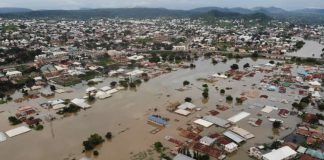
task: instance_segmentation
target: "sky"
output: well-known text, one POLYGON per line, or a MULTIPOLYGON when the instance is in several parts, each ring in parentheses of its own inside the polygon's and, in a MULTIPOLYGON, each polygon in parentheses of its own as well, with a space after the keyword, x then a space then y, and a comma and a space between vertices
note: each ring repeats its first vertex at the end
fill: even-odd
POLYGON ((283 8, 289 10, 299 9, 306 8, 324 8, 324 0, 0 0, 0 7, 16 7, 27 8, 36 10, 43 9, 69 9, 92 8, 113 8, 124 7, 128 8, 135 7, 153 7, 175 9, 190 9, 200 7, 212 6, 223 7, 242 7, 247 8, 260 7, 269 7, 271 6, 283 8))

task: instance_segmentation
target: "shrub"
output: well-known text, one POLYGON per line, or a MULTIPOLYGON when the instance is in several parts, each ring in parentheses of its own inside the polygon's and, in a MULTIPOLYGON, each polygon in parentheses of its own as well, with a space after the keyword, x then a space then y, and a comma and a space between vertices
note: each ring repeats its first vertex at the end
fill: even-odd
POLYGON ((229 67, 233 70, 235 70, 239 69, 239 68, 238 64, 233 64, 229 67))
POLYGON ((191 102, 193 100, 189 97, 186 97, 185 100, 185 102, 191 102))
POLYGON ((18 119, 14 116, 10 116, 9 118, 8 116, 8 119, 11 124, 12 125, 16 125, 22 123, 22 121, 18 119))
POLYGON ((105 136, 109 141, 112 137, 112 133, 111 132, 107 132, 105 136))
POLYGON ((136 88, 136 84, 134 82, 130 82, 132 83, 129 83, 129 87, 134 88, 136 88))
POLYGON ((40 131, 38 130, 43 130, 44 126, 40 124, 37 124, 34 129, 40 131))
POLYGON ((233 101, 233 97, 229 95, 226 97, 226 101, 233 101))
POLYGON ((202 95, 204 98, 208 98, 209 96, 208 92, 205 92, 205 90, 202 94, 202 95))
POLYGON ((154 145, 154 149, 158 152, 162 151, 163 146, 161 142, 155 142, 154 145))
POLYGON ((281 125, 282 125, 280 121, 274 121, 272 125, 274 129, 277 129, 281 127, 281 125))
POLYGON ((87 150, 91 150, 93 149, 98 145, 104 142, 104 140, 101 136, 97 134, 94 134, 90 136, 87 140, 83 142, 84 149, 87 150))
POLYGON ((116 81, 112 81, 110 84, 111 87, 115 87, 117 84, 117 82, 116 81))
POLYGON ((186 80, 184 81, 183 82, 183 86, 186 86, 190 84, 190 82, 186 80))

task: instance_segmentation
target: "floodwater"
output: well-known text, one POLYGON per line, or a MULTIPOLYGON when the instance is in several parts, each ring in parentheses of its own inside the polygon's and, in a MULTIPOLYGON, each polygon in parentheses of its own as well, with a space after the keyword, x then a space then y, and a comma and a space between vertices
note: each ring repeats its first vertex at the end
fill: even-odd
MULTIPOLYGON (((43 131, 32 131, 7 140, 7 141, 0 143, 0 153, 1 159, 20 160, 68 160, 84 156, 82 142, 93 133, 98 133, 103 136, 110 130, 113 135, 112 141, 106 141, 98 150, 101 155, 93 159, 102 160, 124 160, 131 159, 132 155, 148 150, 154 142, 160 141, 166 146, 172 149, 175 145, 163 139, 166 136, 171 136, 182 141, 186 140, 178 134, 177 127, 187 128, 187 123, 192 123, 196 118, 196 116, 204 116, 211 110, 216 108, 216 104, 224 103, 225 96, 221 95, 215 87, 221 88, 232 87, 232 90, 226 90, 225 95, 239 96, 244 91, 251 89, 251 85, 255 83, 258 84, 264 73, 258 73, 252 78, 245 77, 240 81, 230 79, 222 80, 209 85, 209 98, 207 102, 203 101, 201 87, 205 83, 197 80, 197 78, 206 78, 208 75, 226 71, 233 63, 237 63, 241 67, 246 63, 250 63, 250 65, 258 65, 267 63, 269 60, 258 59, 256 62, 249 58, 239 60, 230 60, 225 63, 220 63, 216 65, 212 65, 209 60, 199 60, 195 62, 197 68, 193 69, 180 69, 177 71, 159 76, 144 83, 135 90, 127 90, 116 93, 110 98, 103 100, 97 100, 89 110, 81 111, 75 115, 56 120, 50 123, 46 122, 45 127, 43 131), (185 117, 167 111, 166 107, 170 102, 183 101, 185 97, 191 97, 193 103, 203 109, 185 117), (151 114, 158 114, 170 119, 169 125, 156 134, 152 134, 149 132, 155 128, 147 123, 147 116, 151 114), (181 87, 184 80, 192 82, 191 89, 182 92, 175 90, 181 87), (154 108, 158 109, 155 113, 154 108)), ((269 95, 269 97, 280 99, 284 98, 288 100, 288 104, 256 98, 247 100, 241 105, 236 106, 233 101, 232 108, 226 111, 222 111, 218 116, 226 119, 243 110, 252 114, 236 124, 250 132, 256 136, 240 147, 239 151, 230 158, 233 159, 250 159, 247 154, 248 148, 258 143, 272 142, 267 136, 274 136, 278 139, 290 133, 293 130, 281 130, 278 135, 273 135, 272 128, 272 123, 267 120, 267 116, 284 120, 284 125, 293 128, 300 122, 300 119, 294 116, 290 116, 286 119, 279 117, 275 111, 269 114, 260 112, 261 108, 247 109, 250 105, 256 103, 275 106, 279 108, 284 108, 291 109, 291 104, 295 96, 293 95, 289 96, 289 88, 286 94, 281 94, 277 92, 271 92, 264 90, 260 90, 261 94, 269 95), (262 118, 264 123, 259 127, 253 127, 247 123, 248 118, 262 118), (261 117, 256 116, 259 113, 263 113, 261 117)), ((8 124, 8 118, 18 106, 25 105, 30 105, 38 107, 40 111, 54 113, 40 108, 38 105, 49 100, 44 98, 38 98, 18 104, 12 102, 1 106, 0 109, 6 111, 0 114, 0 128, 2 132, 14 128, 8 124)), ((81 84, 71 88, 73 93, 56 94, 54 99, 63 98, 81 98, 84 94, 87 86, 81 84)), ((213 133, 222 131, 224 130, 213 126, 203 131, 206 133, 213 133)), ((97 88, 107 85, 113 80, 107 78, 106 82, 96 85, 97 88)), ((158 159, 153 155, 148 155, 147 159, 158 159)))
POLYGON ((322 50, 324 47, 324 45, 319 43, 319 42, 311 40, 307 40, 298 37, 297 40, 303 40, 305 43, 303 47, 299 50, 295 52, 288 53, 286 54, 290 56, 303 57, 320 58, 321 58, 322 50))

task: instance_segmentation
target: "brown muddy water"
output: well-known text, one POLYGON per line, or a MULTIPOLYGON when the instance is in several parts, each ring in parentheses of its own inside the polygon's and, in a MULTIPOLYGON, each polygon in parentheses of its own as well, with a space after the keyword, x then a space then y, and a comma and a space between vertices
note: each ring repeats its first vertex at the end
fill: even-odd
MULTIPOLYGON (((187 140, 179 136, 177 129, 178 127, 186 128, 187 124, 195 120, 197 116, 204 116, 209 111, 216 108, 216 104, 224 103, 225 96, 219 94, 215 87, 221 88, 232 87, 232 90, 226 90, 225 95, 239 96, 244 91, 251 89, 251 85, 255 83, 259 84, 260 79, 263 77, 263 73, 258 73, 252 78, 245 77, 240 81, 230 79, 222 80, 209 85, 209 98, 207 102, 203 101, 200 88, 205 83, 197 80, 197 78, 205 78, 209 75, 228 70, 230 65, 234 63, 238 63, 241 69, 246 62, 255 65, 266 64, 269 60, 260 60, 254 61, 249 58, 238 60, 230 60, 225 63, 220 63, 216 65, 212 65, 209 60, 199 60, 194 63, 198 66, 194 69, 180 69, 177 71, 159 76, 144 83, 135 90, 127 90, 116 93, 110 98, 103 100, 97 100, 90 109, 62 119, 60 118, 50 123, 46 121, 44 130, 40 131, 32 131, 22 135, 7 139, 7 141, 0 143, 0 159, 17 160, 69 160, 75 158, 77 159, 84 156, 82 142, 93 133, 98 133, 103 136, 106 132, 111 131, 113 135, 112 140, 104 142, 98 150, 100 154, 98 157, 90 157, 98 160, 126 160, 131 159, 133 155, 150 149, 152 144, 157 141, 161 141, 164 145, 171 148, 175 145, 163 139, 166 136, 171 136, 180 140, 187 140), (197 111, 186 117, 171 113, 166 110, 166 106, 171 102, 178 101, 182 102, 185 97, 191 97, 195 105, 202 108, 202 111, 197 111), (149 132, 155 128, 147 123, 147 116, 151 114, 159 114, 170 119, 169 125, 156 134, 152 134, 149 132), (191 89, 182 92, 175 90, 181 87, 184 80, 192 82, 191 89), (159 109, 154 113, 154 108, 159 109)), ((278 117, 276 110, 268 114, 260 112, 261 108, 257 108, 249 109, 248 107, 255 103, 274 106, 291 109, 291 104, 294 99, 295 95, 289 95, 290 91, 288 88, 287 94, 281 94, 277 92, 271 92, 264 90, 260 90, 260 94, 265 94, 275 99, 280 99, 284 98, 288 100, 288 104, 257 98, 253 99, 249 99, 241 105, 237 106, 233 103, 233 107, 226 111, 221 112, 218 116, 226 119, 243 110, 252 114, 248 117, 238 122, 237 125, 249 131, 256 137, 247 141, 230 159, 250 159, 247 154, 247 149, 253 145, 272 141, 267 136, 274 136, 275 138, 280 138, 292 132, 292 129, 285 130, 281 130, 278 135, 274 135, 272 129, 272 123, 267 120, 267 116, 284 120, 284 125, 293 128, 300 122, 299 118, 292 116, 285 118, 278 117), (264 123, 259 127, 254 127, 248 124, 248 118, 262 118, 264 123), (259 113, 263 113, 261 117, 256 116, 259 113)), ((54 113, 53 111, 49 111, 42 108, 38 105, 49 100, 44 98, 40 98, 17 104, 13 102, 0 106, 0 110, 6 111, 0 114, 0 131, 3 132, 15 127, 9 125, 7 118, 12 115, 17 107, 24 105, 29 105, 37 107, 43 113, 54 113)), ((81 98, 85 93, 86 85, 81 84, 71 88, 72 93, 57 94, 53 99, 64 98, 81 98)), ((213 126, 204 130, 205 134, 219 132, 224 130, 213 126)), ((98 88, 109 84, 113 79, 108 78, 105 82, 97 85, 98 88)), ((146 159, 158 159, 156 155, 148 155, 146 159)))
POLYGON ((324 45, 316 41, 310 40, 306 40, 302 38, 298 37, 294 37, 298 40, 301 40, 305 42, 304 46, 299 50, 295 52, 288 53, 286 54, 290 56, 303 57, 320 58, 321 58, 322 50, 324 47, 324 45))

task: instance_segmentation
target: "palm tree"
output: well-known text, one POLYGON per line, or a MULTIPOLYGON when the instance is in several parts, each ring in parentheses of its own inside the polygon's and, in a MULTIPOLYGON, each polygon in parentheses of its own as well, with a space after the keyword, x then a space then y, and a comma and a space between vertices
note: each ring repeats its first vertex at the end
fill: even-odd
POLYGON ((0 93, 0 97, 3 101, 3 99, 5 96, 5 94, 1 92, 0 93))

